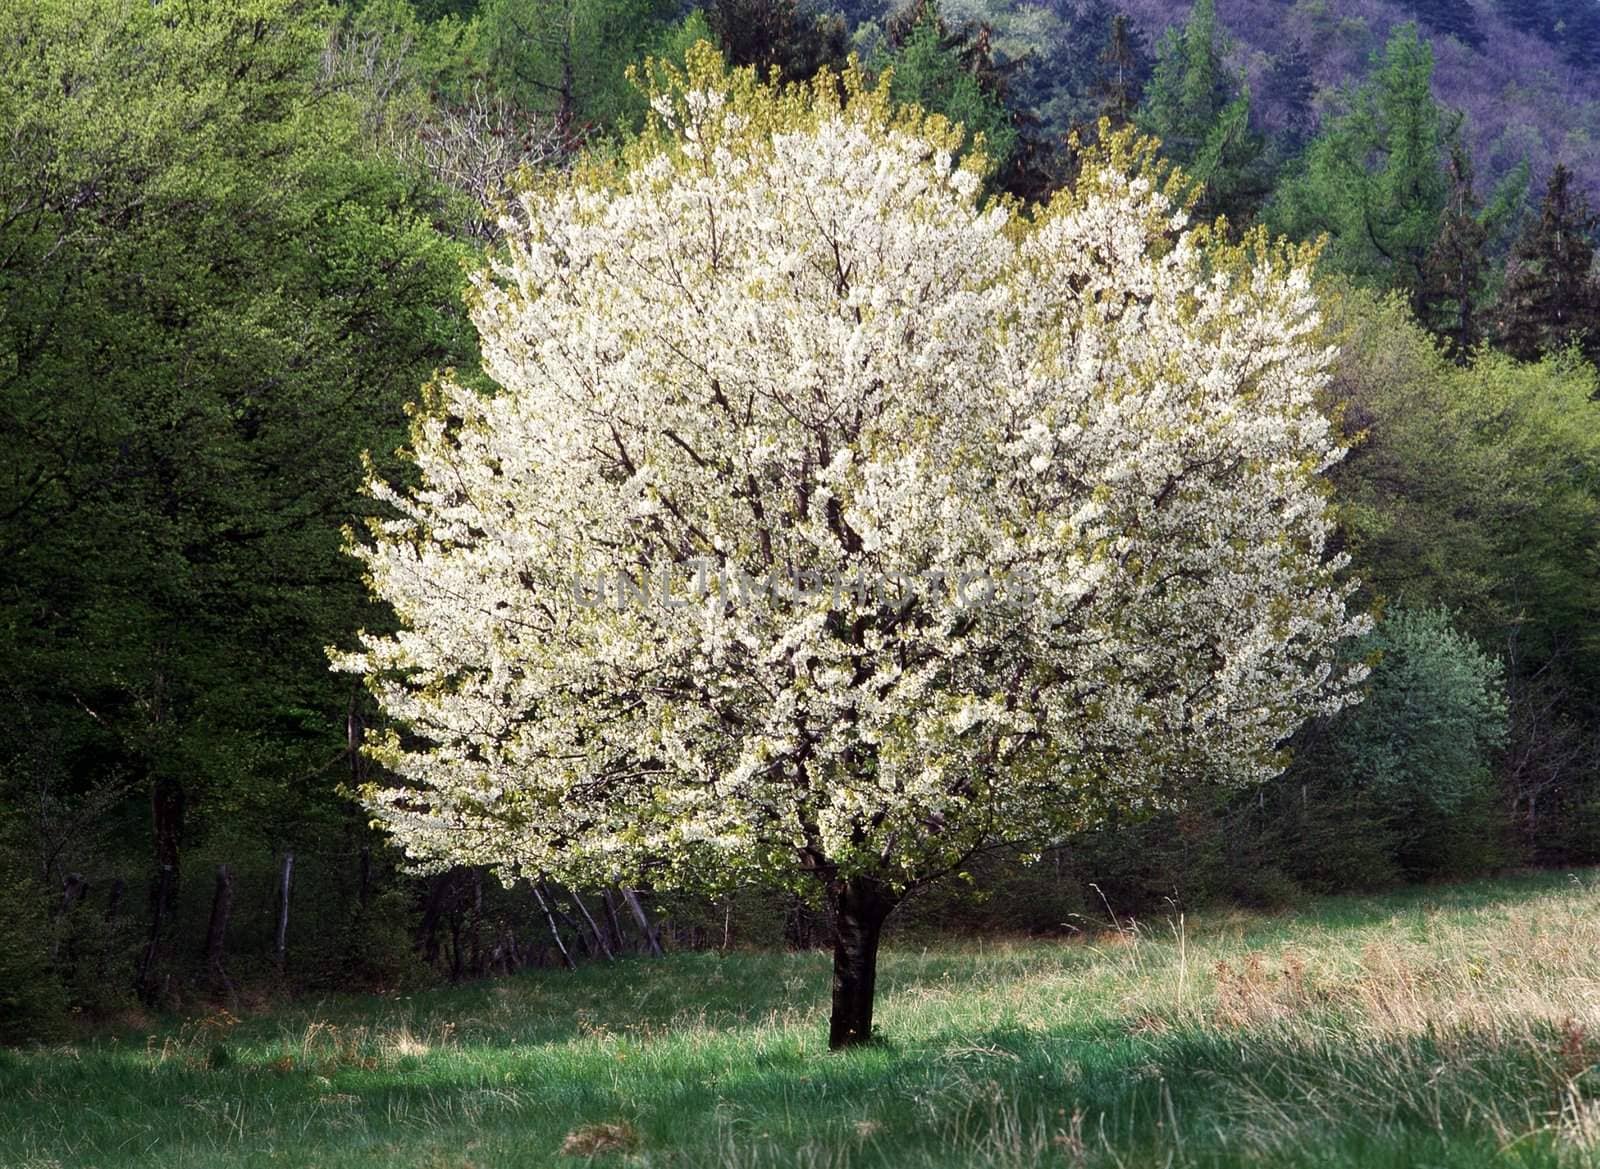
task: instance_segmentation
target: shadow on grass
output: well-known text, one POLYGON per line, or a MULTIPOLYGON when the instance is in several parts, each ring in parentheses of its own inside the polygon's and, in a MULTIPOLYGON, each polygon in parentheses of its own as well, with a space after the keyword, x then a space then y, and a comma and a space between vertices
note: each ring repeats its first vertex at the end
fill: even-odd
MULTIPOLYGON (((1481 1030, 1420 1024, 1405 1032, 1341 1016, 1334 1002, 1271 999, 1230 1020, 1215 1001, 1162 1012, 1172 949, 1119 953, 1109 946, 1068 942, 887 951, 880 981, 883 1042, 837 1055, 824 1049, 829 960, 825 954, 684 954, 529 975, 402 998, 341 997, 305 1004, 213 1034, 191 1023, 140 1040, 0 1055, 0 1165, 214 1168, 278 1165, 469 1169, 578 1164, 559 1150, 583 1126, 620 1125, 626 1149, 594 1156, 593 1164, 686 1167, 1148 1165, 1440 1166, 1593 1164, 1600 1158, 1600 1111, 1588 1104, 1600 1049, 1581 1033, 1503 1012, 1481 1030)), ((1352 928, 1424 922, 1431 911, 1525 914, 1571 885, 1562 875, 1322 902, 1315 917, 1254 919, 1237 927, 1245 944, 1309 946, 1352 928)))
MULTIPOLYGON (((887 1041, 843 1053, 826 1053, 820 1015, 684 1027, 654 1034, 574 1025, 535 1044, 451 1040, 378 1067, 315 1061, 281 1070, 248 1059, 222 1069, 108 1051, 7 1057, 0 1067, 0 1163, 119 1166, 250 1166, 286 1163, 338 1167, 350 1165, 475 1169, 573 1163, 558 1154, 568 1135, 586 1126, 619 1124, 636 1137, 638 1151, 597 1156, 594 1164, 717 1166, 1267 1165, 1350 1166, 1558 1164, 1561 1116, 1590 1071, 1574 1069, 1560 1033, 1532 1028, 1515 1037, 1464 1032, 1397 1036, 1304 1019, 1243 1026, 1160 1026, 1141 1014, 1090 1015, 1045 1026, 941 1020, 908 1008, 888 1020, 887 1041)), ((607 987, 619 995, 629 984, 627 969, 613 972, 607 987)), ((782 993, 756 995, 770 1010, 790 1002, 782 993)))

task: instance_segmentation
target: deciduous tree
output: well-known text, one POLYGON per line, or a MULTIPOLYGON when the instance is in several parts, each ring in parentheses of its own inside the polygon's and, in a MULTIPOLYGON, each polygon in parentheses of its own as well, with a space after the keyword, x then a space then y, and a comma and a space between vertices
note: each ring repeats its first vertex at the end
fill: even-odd
MULTIPOLYGON (((432 229, 442 204, 432 184, 370 150, 353 96, 319 87, 318 56, 329 41, 329 11, 289 0, 149 6, 106 0, 27 0, 0 6, 0 114, 9 150, 0 185, 0 561, 0 662, 12 724, 61 771, 58 797, 74 802, 115 776, 147 800, 155 924, 172 924, 185 852, 207 831, 260 840, 289 832, 309 835, 348 818, 329 790, 351 693, 323 671, 322 646, 371 612, 340 566, 340 527, 364 502, 350 460, 362 448, 390 449, 404 432, 402 405, 420 375, 472 354, 473 336, 457 303, 463 248, 432 229)), ((9 753, 0 775, 0 819, 18 816, 45 773, 9 753)), ((156 928, 144 967, 153 977, 167 930, 156 928)), ((137 824, 138 810, 120 804, 105 817, 137 824)))
POLYGON ((490 864, 505 878, 552 876, 580 885, 636 876, 663 886, 745 879, 825 883, 837 920, 831 1044, 869 1039, 878 933, 899 899, 998 843, 1038 844, 1117 812, 1173 806, 1193 782, 1248 784, 1282 768, 1281 742, 1307 715, 1344 706, 1362 671, 1335 665, 1336 643, 1366 626, 1348 613, 1322 474, 1342 453, 1321 410, 1330 354, 1320 341, 1306 253, 1187 230, 1175 194, 1187 185, 1131 134, 1110 135, 1074 185, 1033 216, 979 200, 981 156, 953 162, 962 134, 942 118, 901 110, 855 74, 777 93, 698 48, 684 77, 658 69, 651 127, 618 161, 596 161, 528 190, 507 258, 477 280, 475 318, 498 393, 485 395, 446 378, 430 388, 414 423, 415 489, 371 483, 395 514, 352 546, 404 628, 339 656, 404 728, 376 748, 395 780, 364 790, 369 808, 420 865, 490 864))

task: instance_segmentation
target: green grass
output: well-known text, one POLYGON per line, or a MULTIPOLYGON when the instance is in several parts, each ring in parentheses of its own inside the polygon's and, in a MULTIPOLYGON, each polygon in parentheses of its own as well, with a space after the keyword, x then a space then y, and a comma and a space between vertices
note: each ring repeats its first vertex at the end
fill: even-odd
POLYGON ((402 998, 338 997, 231 1022, 226 1017, 170 1022, 140 1033, 27 1052, 0 1052, 0 1166, 320 1167, 709 1166, 1600 1166, 1600 874, 1430 888, 1383 898, 1335 898, 1285 916, 1214 913, 1063 943, 901 945, 886 952, 880 976, 880 1045, 833 1055, 824 1046, 827 962, 821 954, 689 954, 539 974, 402 998))

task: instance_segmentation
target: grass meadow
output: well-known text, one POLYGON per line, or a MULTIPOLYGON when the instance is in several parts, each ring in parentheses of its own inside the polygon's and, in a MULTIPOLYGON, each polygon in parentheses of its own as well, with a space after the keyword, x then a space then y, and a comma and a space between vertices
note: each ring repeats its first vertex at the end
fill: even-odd
POLYGON ((239 1020, 220 1012, 56 1047, 0 1052, 0 1164, 9 1169, 57 1167, 506 1169, 523 1166, 825 1167, 920 1166, 1600 1166, 1600 873, 1586 872, 1326 900, 1284 915, 1208 912, 1060 941, 896 943, 880 969, 879 1044, 842 1055, 824 1049, 828 963, 825 954, 692 953, 531 975, 402 997, 343 997, 299 1002, 239 1020))

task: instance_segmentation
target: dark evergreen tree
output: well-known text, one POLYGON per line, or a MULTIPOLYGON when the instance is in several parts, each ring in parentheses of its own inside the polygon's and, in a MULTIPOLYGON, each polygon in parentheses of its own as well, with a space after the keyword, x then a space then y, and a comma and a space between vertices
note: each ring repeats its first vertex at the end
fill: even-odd
POLYGON ((1016 27, 1004 42, 1010 57, 1005 83, 1008 104, 1022 122, 1025 145, 1031 141, 1040 160, 1048 163, 1053 182, 1070 172, 1071 159, 1064 147, 1073 133, 1092 141, 1102 115, 1120 126, 1131 120, 1153 66, 1145 42, 1135 25, 1106 0, 1056 0, 1047 6, 1025 10, 1025 33, 1019 38, 1016 27))
POLYGON ((1141 128, 1159 137, 1169 155, 1184 163, 1200 154, 1217 123, 1233 101, 1240 82, 1228 72, 1225 59, 1231 45, 1216 16, 1214 0, 1196 0, 1186 22, 1167 31, 1158 48, 1158 60, 1140 112, 1141 128))
POLYGON ((1600 357, 1600 299, 1593 270, 1595 254, 1593 234, 1597 220, 1584 197, 1574 189, 1570 171, 1562 164, 1553 170, 1537 219, 1528 226, 1513 251, 1496 312, 1497 341, 1501 348, 1522 360, 1535 360, 1540 354, 1578 342, 1592 361, 1600 357))
POLYGON ((1463 362, 1482 338, 1476 314, 1484 275, 1484 247, 1489 233, 1474 188, 1470 156, 1458 142, 1454 145, 1449 165, 1450 191, 1442 217, 1440 236, 1424 261, 1420 298, 1424 323, 1445 342, 1452 355, 1463 362))
POLYGON ((1100 116, 1109 119, 1114 127, 1124 126, 1132 120, 1139 103, 1148 66, 1137 35, 1125 14, 1117 13, 1111 21, 1108 39, 1098 58, 1099 70, 1093 89, 1100 116))
POLYGON ((1057 183, 1050 153, 1031 132, 1035 127, 1008 104, 1009 83, 1018 63, 1000 60, 993 50, 989 26, 975 22, 952 27, 945 21, 935 0, 918 0, 888 21, 887 40, 893 51, 886 62, 893 67, 891 93, 895 101, 918 105, 962 124, 972 138, 982 134, 987 155, 997 168, 991 180, 995 187, 1029 200, 1043 198, 1057 183))
POLYGON ((844 19, 836 13, 821 14, 808 10, 795 0, 712 0, 705 10, 709 24, 730 64, 755 67, 764 75, 776 67, 785 80, 807 80, 825 66, 838 70, 844 65, 848 49, 848 37, 844 19))
POLYGON ((1454 37, 1472 48, 1481 49, 1486 43, 1484 33, 1478 22, 1476 11, 1471 0, 1404 0, 1403 6, 1413 13, 1430 29, 1441 34, 1454 37))
POLYGON ((983 92, 995 101, 1004 105, 1011 77, 1018 63, 998 61, 992 49, 992 30, 986 23, 972 21, 953 24, 946 20, 938 0, 915 0, 889 17, 885 29, 888 43, 896 52, 897 59, 904 57, 907 48, 927 36, 935 37, 939 49, 975 80, 983 92))
POLYGON ((1274 229, 1299 240, 1327 233, 1330 237, 1326 263, 1366 284, 1407 290, 1419 315, 1424 262, 1440 235, 1442 216, 1449 192, 1445 167, 1452 132, 1432 92, 1433 57, 1430 45, 1408 24, 1393 34, 1367 83, 1346 96, 1346 111, 1325 122, 1296 171, 1279 184, 1269 211, 1274 229))
POLYGON ((1197 212, 1203 216, 1223 215, 1236 224, 1252 219, 1270 188, 1270 176, 1263 164, 1264 140, 1251 126, 1249 89, 1243 77, 1227 66, 1231 42, 1216 16, 1214 0, 1197 0, 1186 22, 1164 36, 1154 72, 1136 119, 1141 129, 1161 140, 1164 152, 1204 188, 1197 212))
POLYGON ((1286 153, 1293 152, 1307 140, 1315 129, 1316 117, 1313 105, 1316 89, 1310 56, 1301 42, 1296 38, 1280 53, 1273 56, 1263 79, 1261 108, 1263 115, 1262 121, 1287 147, 1286 153))

